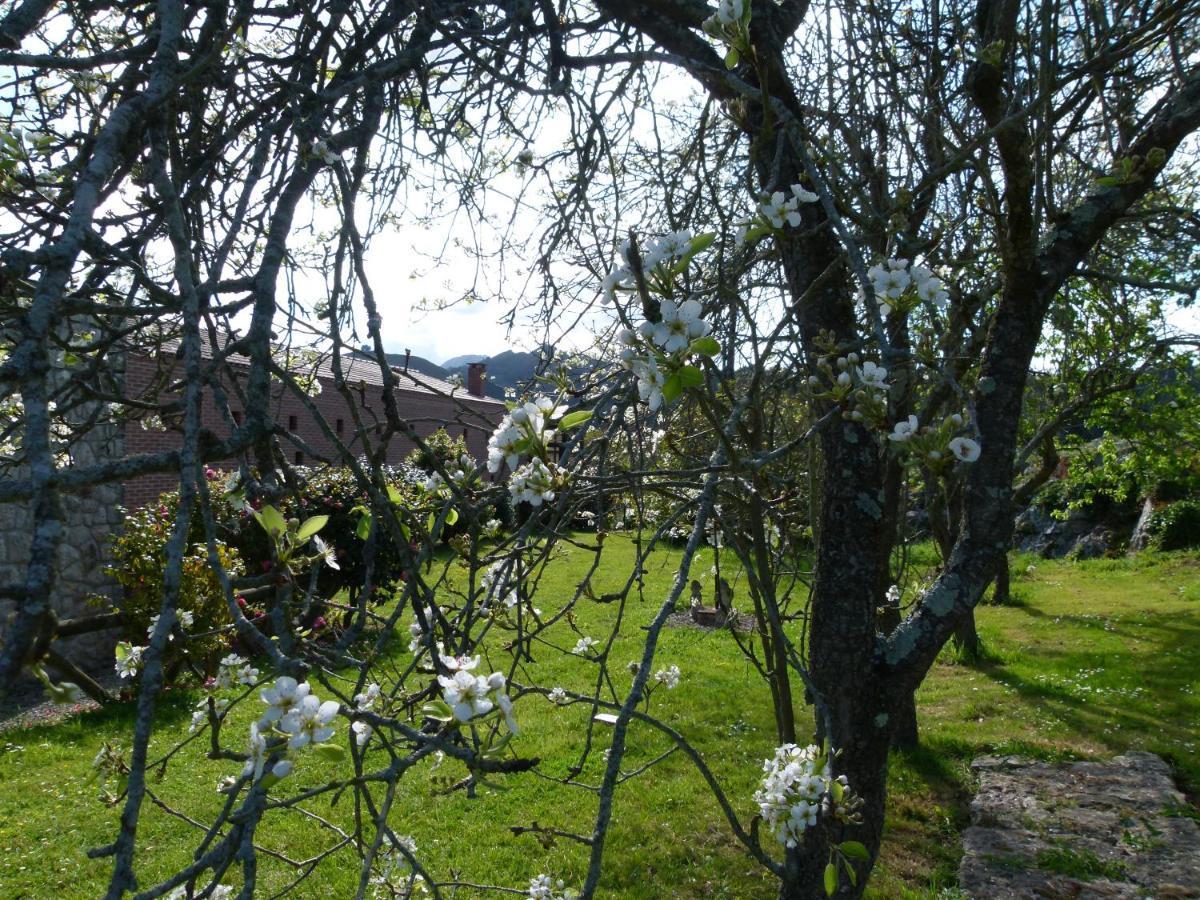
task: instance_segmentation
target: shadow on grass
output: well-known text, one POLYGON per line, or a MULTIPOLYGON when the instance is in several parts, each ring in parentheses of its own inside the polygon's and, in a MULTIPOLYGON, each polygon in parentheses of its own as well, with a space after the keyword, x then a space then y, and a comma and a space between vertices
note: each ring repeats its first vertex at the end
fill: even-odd
MULTIPOLYGON (((1100 744, 1114 753, 1146 748, 1167 758, 1190 787, 1200 782, 1200 760, 1178 749, 1195 738, 1192 727, 1196 673, 1200 671, 1200 620, 1177 616, 1167 619, 1153 616, 1139 618, 1136 625, 1109 627, 1105 631, 1117 638, 1133 639, 1154 645, 1153 652, 1138 652, 1134 670, 1124 671, 1105 659, 1129 653, 1089 653, 1087 647, 1074 646, 1058 650, 1043 646, 1026 650, 1019 660, 973 667, 980 674, 1015 691, 1025 701, 1063 726, 1061 736, 1074 735, 1100 744), (1099 665, 1105 669, 1084 685, 1070 680, 1067 670, 1099 665), (1044 680, 1033 680, 1020 669, 1042 671, 1044 680)), ((1085 630, 1104 623, 1077 616, 1060 616, 1055 619, 1085 630)), ((1027 609, 1029 615, 1046 616, 1044 612, 1027 609)))

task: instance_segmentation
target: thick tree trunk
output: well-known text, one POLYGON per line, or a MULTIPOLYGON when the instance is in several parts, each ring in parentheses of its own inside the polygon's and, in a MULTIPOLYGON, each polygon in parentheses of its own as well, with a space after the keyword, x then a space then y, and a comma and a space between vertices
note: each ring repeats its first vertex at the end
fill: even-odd
POLYGON ((981 644, 976 625, 975 609, 971 609, 963 615, 955 630, 953 640, 963 659, 967 662, 973 664, 979 662, 981 657, 981 644))
POLYGON ((1011 602, 1010 573, 1007 555, 1006 554, 1003 562, 998 569, 994 584, 993 597, 993 603, 1000 605, 1006 605, 1011 602))
POLYGON ((892 735, 891 746, 895 749, 911 750, 919 746, 919 730, 915 692, 903 692, 897 699, 894 711, 891 715, 891 723, 892 735))

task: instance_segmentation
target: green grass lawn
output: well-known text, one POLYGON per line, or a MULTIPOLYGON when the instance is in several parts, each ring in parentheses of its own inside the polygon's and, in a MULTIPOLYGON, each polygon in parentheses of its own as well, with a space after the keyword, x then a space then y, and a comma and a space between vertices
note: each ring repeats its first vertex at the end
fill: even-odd
MULTIPOLYGON (((876 897, 926 897, 953 888, 965 811, 972 789, 968 762, 983 752, 1017 752, 1051 758, 1106 757, 1134 747, 1166 756, 1189 792, 1200 786, 1197 727, 1200 717, 1200 562, 1190 556, 1071 563, 1014 559, 1014 606, 981 608, 978 622, 990 661, 968 668, 946 652, 919 694, 923 748, 894 756, 886 843, 869 891, 876 897)), ((557 783, 579 761, 588 713, 582 706, 556 708, 540 697, 528 695, 516 704, 522 731, 513 744, 521 754, 541 757, 537 772, 507 777, 501 790, 481 789, 475 798, 440 788, 464 774, 456 762, 429 765, 402 783, 391 821, 396 832, 414 836, 421 859, 436 877, 523 887, 542 871, 578 886, 586 867, 586 847, 562 839, 547 848, 530 835, 514 837, 509 827, 529 824, 588 831, 594 813, 602 759, 594 752, 579 779, 588 786, 569 788, 557 783)), ((90 764, 104 740, 128 746, 132 708, 121 704, 56 725, 0 734, 0 898, 91 898, 103 892, 108 862, 88 860, 85 850, 112 840, 120 810, 100 803, 90 764)), ((602 895, 629 898, 771 896, 771 883, 733 841, 714 801, 688 761, 675 754, 619 788, 602 895)), ((694 742, 716 774, 739 813, 748 823, 761 763, 775 744, 766 690, 726 634, 671 627, 665 631, 655 665, 679 665, 684 679, 676 691, 657 690, 651 710, 694 742)), ((207 760, 198 741, 185 749, 150 788, 177 809, 202 822, 220 803, 217 781, 241 768, 237 763, 207 760)), ((184 864, 198 840, 195 826, 149 803, 142 820, 138 866, 144 884, 184 864)), ((292 860, 307 859, 339 840, 337 834, 296 810, 275 810, 259 831, 259 844, 292 860)), ((631 601, 615 653, 618 690, 630 684, 620 665, 635 655, 672 575, 676 553, 656 555, 646 576, 646 599, 631 601)), ((595 668, 545 648, 520 680, 586 690, 595 668)), ((345 850, 299 885, 296 897, 352 897, 357 872, 353 856, 345 850)), ((164 750, 184 735, 198 691, 180 688, 164 696, 153 749, 164 750)), ((569 596, 588 558, 573 549, 554 563, 536 602, 548 610, 569 596)), ((634 725, 624 768, 629 771, 659 756, 669 745, 659 733, 634 725)), ((605 578, 593 579, 597 594, 614 588, 632 557, 629 545, 612 537, 605 578)), ((577 628, 598 639, 607 634, 615 607, 588 603, 577 610, 577 628)), ((337 768, 310 755, 301 758, 286 788, 323 784, 337 768)), ((307 808, 339 828, 354 818, 350 795, 335 805, 327 794, 307 808)), ((267 856, 259 861, 262 897, 287 886, 291 870, 267 856)), ((235 712, 227 737, 239 744, 262 705, 255 699, 235 712)), ((548 637, 569 650, 577 637, 563 622, 548 637)), ((599 747, 606 747, 610 736, 602 727, 594 733, 599 747)), ((712 560, 707 551, 694 571, 707 572, 712 560)), ((506 654, 495 649, 491 663, 501 669, 506 654)))

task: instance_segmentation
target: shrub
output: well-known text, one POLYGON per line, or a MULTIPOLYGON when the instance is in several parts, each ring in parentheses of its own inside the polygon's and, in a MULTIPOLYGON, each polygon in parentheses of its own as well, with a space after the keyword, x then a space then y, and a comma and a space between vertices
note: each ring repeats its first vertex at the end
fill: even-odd
POLYGON ((1150 533, 1154 535, 1156 549, 1166 551, 1188 549, 1200 547, 1200 500, 1182 500, 1171 504, 1155 512, 1148 526, 1150 533))
MULTIPOLYGON (((128 640, 137 645, 146 644, 148 627, 160 610, 168 542, 179 499, 177 492, 169 492, 161 496, 157 502, 127 515, 122 533, 112 543, 112 564, 104 571, 124 588, 123 625, 128 640)), ((217 576, 209 565, 206 541, 193 529, 183 561, 177 612, 191 612, 194 621, 189 631, 198 634, 217 631, 232 622, 217 576)), ((222 635, 211 635, 183 648, 194 660, 209 668, 210 657, 221 652, 226 642, 222 635)), ((243 573, 243 563, 238 549, 218 541, 217 552, 225 569, 234 577, 243 573)))

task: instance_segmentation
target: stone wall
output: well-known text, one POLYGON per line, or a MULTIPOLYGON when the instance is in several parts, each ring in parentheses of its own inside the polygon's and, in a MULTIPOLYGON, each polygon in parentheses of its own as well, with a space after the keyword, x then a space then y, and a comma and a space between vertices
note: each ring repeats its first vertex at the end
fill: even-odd
MULTIPOLYGON (((103 611, 88 601, 89 596, 99 595, 114 603, 120 598, 119 587, 101 571, 109 560, 109 540, 120 528, 123 517, 121 483, 94 485, 77 493, 63 496, 64 533, 58 549, 55 587, 50 602, 61 620, 103 611)), ((0 504, 0 583, 23 583, 29 555, 32 518, 28 503, 0 504)), ((123 430, 114 424, 99 424, 73 437, 70 450, 71 466, 85 466, 123 455, 123 430)), ((72 660, 85 668, 91 668, 111 659, 117 635, 112 630, 64 639, 58 645, 72 660)), ((0 630, 4 629, 13 608, 12 601, 0 601, 0 630)), ((79 410, 81 419, 86 417, 86 410, 79 410)), ((12 474, 20 478, 20 470, 12 474)))

